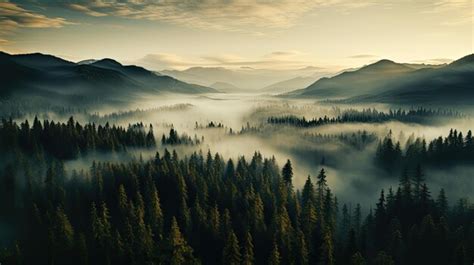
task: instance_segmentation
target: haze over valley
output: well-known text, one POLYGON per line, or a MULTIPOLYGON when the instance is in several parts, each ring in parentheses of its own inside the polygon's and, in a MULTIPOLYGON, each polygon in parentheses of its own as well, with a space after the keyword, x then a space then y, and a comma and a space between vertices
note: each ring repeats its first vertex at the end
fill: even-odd
POLYGON ((45 2, 0 0, 0 231, 0 264, 196 264, 347 265, 444 264, 468 265, 474 263, 474 56, 472 45, 472 1, 397 2, 303 1, 95 1, 45 2))

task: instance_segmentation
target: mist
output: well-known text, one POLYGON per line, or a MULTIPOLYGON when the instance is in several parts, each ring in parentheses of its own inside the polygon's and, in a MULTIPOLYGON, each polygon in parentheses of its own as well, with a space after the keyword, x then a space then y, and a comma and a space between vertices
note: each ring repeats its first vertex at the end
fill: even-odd
MULTIPOLYGON (((429 141, 440 136, 446 136, 452 127, 465 133, 471 128, 472 121, 469 115, 456 118, 437 117, 423 123, 408 123, 396 121, 365 123, 361 122, 330 124, 307 128, 271 125, 266 122, 268 118, 291 115, 308 119, 323 117, 336 117, 346 110, 360 110, 373 107, 379 111, 387 111, 395 107, 385 104, 349 105, 337 105, 305 99, 284 99, 267 95, 214 93, 210 94, 188 96, 168 94, 153 98, 149 97, 131 101, 124 108, 102 107, 74 113, 60 113, 54 112, 30 114, 17 120, 32 119, 37 114, 40 118, 66 122, 70 115, 81 123, 94 122, 101 124, 108 123, 123 126, 140 122, 147 126, 152 125, 157 144, 155 149, 129 149, 125 152, 103 153, 91 153, 65 163, 66 169, 70 171, 90 168, 92 161, 123 162, 141 158, 146 159, 153 158, 157 151, 162 154, 165 148, 169 150, 176 150, 180 156, 188 156, 195 152, 217 152, 227 159, 236 160, 244 155, 249 160, 256 151, 267 157, 274 156, 281 168, 288 159, 293 162, 295 174, 293 184, 298 189, 302 187, 308 175, 315 177, 321 168, 325 168, 330 186, 341 201, 346 202, 358 201, 367 208, 376 200, 381 189, 387 189, 398 186, 399 172, 389 174, 373 164, 377 143, 390 133, 395 141, 400 141, 403 148, 408 138, 415 139, 419 137, 429 141), (192 138, 204 139, 199 145, 163 145, 159 143, 162 135, 167 135, 171 128, 192 138), (348 143, 332 137, 339 136, 350 136, 364 131, 375 139, 356 148, 348 143), (214 128, 208 126, 211 122, 223 126, 214 128), (331 136, 328 140, 322 136, 331 136)), ((473 186, 472 177, 472 167, 465 166, 444 169, 426 168, 426 180, 431 187, 434 197, 442 186, 452 201, 462 197, 474 198, 469 188, 473 186)))

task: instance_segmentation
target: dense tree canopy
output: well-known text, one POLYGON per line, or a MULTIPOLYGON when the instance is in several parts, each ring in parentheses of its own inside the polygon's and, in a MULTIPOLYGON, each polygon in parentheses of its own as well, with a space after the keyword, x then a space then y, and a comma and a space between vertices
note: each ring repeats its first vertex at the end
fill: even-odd
POLYGON ((402 144, 398 141, 395 143, 391 134, 387 135, 383 140, 379 142, 376 153, 376 162, 385 169, 392 171, 397 168, 412 167, 421 164, 441 167, 442 166, 448 166, 454 163, 474 163, 474 138, 470 129, 464 137, 462 132, 451 129, 447 137, 439 137, 427 143, 425 139, 410 137, 406 142, 402 151, 402 144))
POLYGON ((150 147, 155 146, 155 140, 152 126, 150 125, 147 133, 145 126, 141 123, 130 125, 126 129, 116 125, 110 126, 107 122, 104 126, 91 123, 82 126, 71 117, 66 123, 58 123, 46 120, 41 123, 36 117, 31 127, 28 121, 18 124, 10 119, 9 120, 3 119, 0 125, 0 149, 4 152, 10 152, 19 149, 28 154, 35 154, 45 152, 49 155, 61 159, 68 159, 75 158, 80 154, 86 153, 93 150, 108 151, 117 151, 124 150, 128 147, 150 147))
MULTIPOLYGON (((303 187, 298 190, 293 183, 296 176, 293 164, 289 159, 280 169, 274 157, 265 158, 257 151, 251 158, 241 157, 226 160, 219 154, 196 152, 182 158, 176 151, 158 153, 151 159, 134 159, 124 162, 96 162, 76 170, 66 170, 63 160, 94 149, 114 150, 128 146, 151 146, 155 144, 151 125, 147 133, 142 123, 125 129, 114 126, 80 125, 71 118, 66 124, 35 120, 31 128, 27 122, 18 125, 10 120, 4 120, 0 129, 2 144, 2 155, 9 156, 9 160, 2 161, 0 173, 0 229, 7 232, 0 240, 0 263, 5 264, 286 264, 472 264, 474 257, 474 207, 466 198, 450 205, 447 194, 443 189, 435 193, 429 189, 422 163, 406 164, 397 187, 381 190, 379 200, 366 213, 359 203, 339 202, 328 183, 334 173, 321 167, 314 177, 308 176, 303 187), (44 159, 43 153, 49 154, 49 159, 44 159)), ((465 138, 454 130, 442 143, 445 152, 468 151, 472 144, 472 135, 468 132, 465 138)), ((388 155, 396 161, 403 158, 401 147, 387 138, 383 142, 378 154, 388 155)), ((432 154, 429 147, 426 152, 428 157, 432 154)), ((433 152, 438 149, 434 141, 433 152)))

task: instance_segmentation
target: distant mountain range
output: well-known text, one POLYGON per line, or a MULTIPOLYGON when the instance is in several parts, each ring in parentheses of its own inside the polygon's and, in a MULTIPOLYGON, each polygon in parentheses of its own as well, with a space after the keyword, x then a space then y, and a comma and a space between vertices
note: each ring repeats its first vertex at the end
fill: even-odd
POLYGON ((221 67, 192 67, 185 70, 164 70, 160 72, 186 82, 213 87, 224 92, 249 91, 271 93, 281 93, 305 87, 318 79, 322 76, 326 76, 326 73, 320 74, 318 68, 312 67, 290 70, 259 69, 249 68, 229 69, 221 67))
POLYGON ((259 90, 262 92, 275 94, 286 93, 295 90, 304 88, 312 84, 321 78, 326 77, 334 75, 330 73, 319 72, 309 76, 299 76, 286 80, 269 85, 259 90))
POLYGON ((232 84, 224 82, 216 82, 212 84, 211 83, 210 87, 222 92, 240 92, 244 90, 232 84))
POLYGON ((173 93, 193 94, 215 92, 257 92, 274 94, 283 93, 283 97, 308 98, 353 103, 360 103, 425 104, 439 105, 450 104, 474 105, 474 53, 449 64, 435 65, 397 63, 389 60, 381 60, 375 63, 358 68, 344 71, 331 77, 330 73, 318 72, 319 69, 312 67, 287 71, 249 68, 234 69, 201 67, 194 67, 183 71, 167 70, 157 73, 135 65, 123 65, 113 59, 87 60, 75 63, 54 56, 37 53, 14 55, 0 52, 0 99, 12 98, 21 100, 35 98, 55 103, 59 102, 67 104, 86 104, 92 102, 125 102, 134 97, 173 93))
POLYGON ((182 82, 172 77, 160 75, 141 67, 132 65, 126 66, 112 59, 88 60, 77 63, 67 61, 57 57, 38 53, 31 54, 11 55, 0 51, 0 69, 1 73, 0 80, 0 97, 5 98, 13 97, 20 98, 24 96, 33 97, 38 97, 48 100, 64 100, 75 103, 79 99, 87 101, 92 99, 98 101, 122 101, 132 96, 145 95, 152 95, 162 93, 184 93, 191 94, 198 93, 217 92, 213 88, 182 82))
POLYGON ((382 60, 355 70, 345 72, 330 78, 322 78, 305 88, 288 93, 284 96, 326 99, 342 99, 348 102, 374 102, 404 104, 451 104, 460 103, 469 105, 474 104, 474 53, 449 64, 443 65, 403 64, 387 60, 382 60))

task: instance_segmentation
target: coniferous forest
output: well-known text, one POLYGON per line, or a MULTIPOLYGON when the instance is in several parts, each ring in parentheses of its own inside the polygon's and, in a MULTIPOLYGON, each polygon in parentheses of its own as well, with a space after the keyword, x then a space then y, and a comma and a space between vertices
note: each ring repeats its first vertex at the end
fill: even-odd
MULTIPOLYGON (((474 252, 474 208, 465 198, 450 204, 448 195, 444 189, 432 190, 426 182, 427 177, 421 165, 405 169, 399 177, 398 185, 380 191, 379 199, 364 210, 358 202, 340 202, 326 180, 332 173, 322 168, 314 176, 308 175, 302 188, 294 188, 294 167, 289 159, 281 168, 273 157, 265 157, 257 151, 251 158, 242 156, 235 160, 224 157, 218 153, 200 151, 184 156, 167 149, 150 159, 141 158, 126 162, 95 162, 83 169, 67 171, 64 165, 65 160, 94 147, 111 148, 141 145, 148 147, 155 145, 151 129, 147 134, 141 125, 131 126, 126 130, 114 125, 97 126, 93 124, 83 126, 71 118, 66 124, 35 120, 31 128, 26 121, 18 125, 10 120, 2 122, 2 154, 11 154, 5 161, 1 179, 1 223, 9 229, 9 236, 3 240, 10 244, 0 252, 0 259, 7 264, 273 264, 471 264, 474 252), (65 153, 59 153, 51 142, 68 143, 65 153)), ((466 141, 454 130, 445 141, 447 151, 452 148, 450 143, 458 139, 468 145, 472 136, 468 133, 466 141)), ((175 137, 175 131, 171 129, 169 141, 175 137)), ((389 146, 387 137, 383 146, 389 146)), ((418 140, 406 148, 412 148, 418 140)))
POLYGON ((0 265, 474 265, 474 105, 473 0, 376 1, 372 0, 75 0, 62 1, 0 0, 0 265))

